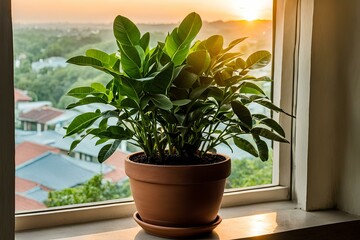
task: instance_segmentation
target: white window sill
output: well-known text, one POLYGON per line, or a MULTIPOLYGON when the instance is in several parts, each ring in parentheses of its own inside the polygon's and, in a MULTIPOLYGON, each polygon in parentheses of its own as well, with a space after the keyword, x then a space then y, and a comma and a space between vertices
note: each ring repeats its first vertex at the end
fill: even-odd
MULTIPOLYGON (((130 217, 136 210, 135 205, 131 198, 127 201, 119 202, 118 200, 114 200, 95 203, 83 204, 61 207, 57 207, 30 212, 23 212, 16 214, 16 218, 15 223, 17 232, 18 231, 54 227, 58 226, 92 222, 97 222, 103 220, 120 219, 118 218, 130 217)), ((222 203, 222 207, 228 207, 275 201, 289 200, 289 190, 287 187, 279 186, 273 186, 269 185, 258 188, 244 188, 239 191, 235 190, 229 190, 224 193, 222 203)))
MULTIPOLYGON (((212 234, 200 239, 243 239, 251 237, 285 232, 298 229, 302 229, 330 224, 360 220, 360 217, 347 214, 336 210, 332 210, 313 212, 307 212, 297 209, 295 204, 289 201, 257 204, 235 207, 222 208, 220 214, 223 219, 222 223, 214 230, 212 234)), ((146 234, 134 221, 131 217, 109 220, 90 223, 44 229, 19 232, 16 233, 16 240, 27 240, 58 239, 85 240, 89 239, 96 240, 121 239, 154 240, 163 239, 146 234)), ((328 239, 344 239, 342 238, 332 238, 331 233, 328 239)), ((359 226, 356 229, 352 228, 352 231, 359 231, 359 226)), ((356 224, 360 226, 360 222, 351 222, 356 224)), ((310 238, 313 239, 324 239, 322 238, 310 238)), ((275 238, 273 239, 286 239, 284 238, 275 238)), ((302 238, 291 238, 294 239, 304 239, 302 238)), ((316 229, 316 233, 321 232, 316 229)))

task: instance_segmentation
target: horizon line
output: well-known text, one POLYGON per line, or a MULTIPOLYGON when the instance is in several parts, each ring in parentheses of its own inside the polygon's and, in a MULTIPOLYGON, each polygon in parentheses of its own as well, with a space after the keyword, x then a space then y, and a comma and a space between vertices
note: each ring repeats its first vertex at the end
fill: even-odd
MULTIPOLYGON (((113 21, 107 22, 100 22, 78 21, 80 22, 72 21, 48 21, 50 22, 42 21, 13 21, 13 24, 21 24, 25 25, 38 24, 79 24, 83 25, 88 24, 93 24, 106 25, 113 24, 113 21)), ((246 22, 267 21, 272 21, 272 19, 268 19, 258 18, 260 19, 248 20, 244 19, 224 20, 220 20, 222 19, 211 21, 203 20, 203 23, 214 23, 221 22, 225 23, 232 22, 241 22, 239 21, 246 22)), ((135 24, 140 25, 158 25, 179 24, 180 22, 181 21, 177 22, 134 22, 135 24)))

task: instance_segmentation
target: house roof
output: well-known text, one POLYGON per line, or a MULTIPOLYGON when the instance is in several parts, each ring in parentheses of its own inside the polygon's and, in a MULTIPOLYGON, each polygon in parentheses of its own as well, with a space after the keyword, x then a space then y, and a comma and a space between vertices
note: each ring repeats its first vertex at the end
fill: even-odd
POLYGON ((15 194, 15 210, 18 211, 33 210, 46 208, 46 206, 42 203, 26 197, 26 196, 21 195, 19 194, 15 194))
POLYGON ((22 101, 22 102, 26 101, 24 102, 30 101, 33 99, 27 95, 26 91, 21 90, 16 88, 14 88, 14 102, 16 103, 22 101))
POLYGON ((71 187, 84 183, 95 175, 101 173, 105 174, 113 170, 112 168, 104 164, 88 162, 52 152, 48 152, 40 156, 16 167, 16 176, 28 180, 35 182, 50 189, 59 190, 71 187))
POLYGON ((20 113, 19 115, 19 119, 22 120, 33 122, 42 123, 44 124, 63 114, 65 112, 61 110, 47 106, 42 106, 44 107, 36 108, 24 113, 20 113))
POLYGON ((19 144, 25 141, 41 144, 46 145, 50 145, 63 138, 63 134, 61 134, 55 131, 50 130, 41 132, 29 131, 15 130, 15 144, 19 144))
POLYGON ((42 203, 46 200, 48 199, 48 191, 46 191, 40 187, 38 186, 36 187, 31 189, 24 193, 23 192, 23 196, 27 196, 26 197, 42 203))
POLYGON ((24 141, 16 146, 15 151, 15 160, 16 166, 17 166, 26 162, 27 161, 39 156, 45 153, 50 151, 55 153, 59 153, 61 151, 58 149, 50 146, 38 144, 33 142, 24 141))
POLYGON ((38 186, 38 184, 34 182, 24 179, 17 177, 15 177, 15 192, 18 193, 23 193, 38 186))
POLYGON ((107 179, 111 179, 114 182, 118 182, 121 180, 122 180, 128 176, 125 173, 124 164, 127 153, 117 150, 111 157, 106 160, 106 164, 107 164, 115 169, 112 171, 108 173, 103 176, 107 179))
POLYGON ((17 110, 24 113, 25 112, 32 111, 30 110, 34 109, 46 106, 50 106, 53 104, 49 101, 38 101, 36 102, 18 102, 17 105, 17 110))
MULTIPOLYGON (((96 143, 98 139, 94 138, 91 137, 93 136, 88 136, 82 140, 73 151, 74 152, 84 153, 85 154, 93 157, 97 157, 100 150, 104 145, 107 145, 105 143, 97 145, 96 144, 96 143)), ((65 137, 67 138, 63 138, 59 139, 50 146, 61 149, 65 151, 69 151, 71 144, 74 140, 74 138, 70 137, 65 137)))

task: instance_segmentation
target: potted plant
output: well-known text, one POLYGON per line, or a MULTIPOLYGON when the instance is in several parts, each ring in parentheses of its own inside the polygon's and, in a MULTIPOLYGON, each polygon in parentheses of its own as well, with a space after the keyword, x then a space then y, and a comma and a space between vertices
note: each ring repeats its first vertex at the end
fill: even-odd
POLYGON ((79 136, 72 144, 70 151, 74 149, 80 141, 89 135, 98 138, 97 144, 108 143, 99 151, 98 160, 103 163, 117 148, 122 140, 129 140, 144 151, 130 155, 125 162, 125 169, 129 177, 133 196, 138 212, 134 216, 138 223, 148 232, 165 237, 184 236, 211 231, 222 219, 217 215, 220 205, 226 179, 230 173, 230 158, 216 153, 216 146, 223 144, 230 146, 227 140, 232 139, 237 147, 265 161, 268 159, 268 147, 263 138, 286 143, 284 131, 276 121, 264 115, 251 113, 249 104, 258 104, 268 109, 280 112, 284 112, 272 103, 258 83, 271 80, 267 77, 257 78, 251 75, 251 71, 266 66, 271 60, 271 54, 267 51, 256 51, 243 60, 241 52, 230 52, 233 48, 246 38, 238 38, 224 48, 222 35, 211 36, 205 40, 194 41, 202 26, 202 22, 199 14, 191 13, 175 28, 167 36, 164 42, 159 42, 156 47, 150 48, 150 34, 146 33, 142 35, 136 25, 126 17, 117 16, 113 25, 113 29, 119 51, 112 54, 93 49, 86 50, 86 55, 70 58, 68 62, 76 65, 93 67, 112 76, 112 80, 105 86, 99 83, 93 83, 89 86, 77 87, 69 91, 68 95, 77 98, 77 102, 70 104, 68 108, 95 103, 111 106, 111 110, 88 112, 77 116, 67 127, 65 136, 79 136))

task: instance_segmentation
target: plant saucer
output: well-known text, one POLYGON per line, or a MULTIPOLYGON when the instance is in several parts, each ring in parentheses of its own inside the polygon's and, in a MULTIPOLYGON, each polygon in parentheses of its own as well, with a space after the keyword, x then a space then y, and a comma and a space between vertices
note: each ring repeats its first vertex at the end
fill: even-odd
POLYGON ((216 218, 211 224, 193 227, 169 227, 150 224, 143 221, 140 216, 138 212, 135 212, 133 215, 134 220, 149 234, 154 235, 159 237, 172 238, 181 238, 193 236, 202 235, 208 233, 210 233, 215 227, 221 223, 222 219, 218 214, 216 218))

